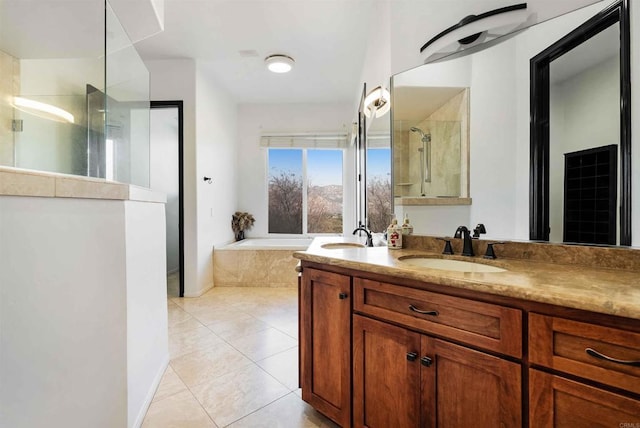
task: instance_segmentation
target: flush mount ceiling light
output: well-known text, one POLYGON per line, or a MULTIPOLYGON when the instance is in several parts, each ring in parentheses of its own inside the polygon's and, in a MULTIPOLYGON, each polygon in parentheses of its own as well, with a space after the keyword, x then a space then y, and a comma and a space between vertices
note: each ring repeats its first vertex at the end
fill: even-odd
POLYGON ((21 97, 13 97, 13 107, 23 112, 35 115, 42 118, 63 122, 74 123, 74 116, 66 110, 52 105, 21 97))
POLYGON ((269 70, 275 73, 284 73, 288 72, 292 69, 295 62, 294 59, 286 55, 280 54, 275 54, 269 56, 265 58, 265 64, 269 70))
POLYGON ((390 92, 385 88, 378 86, 367 94, 364 101, 364 113, 366 117, 380 117, 387 113, 390 109, 391 104, 390 101, 390 92))
POLYGON ((530 25, 535 16, 526 12, 527 4, 523 3, 492 10, 478 15, 470 15, 464 18, 458 23, 446 29, 432 38, 420 48, 421 54, 426 58, 424 63, 436 61, 452 54, 461 52, 480 45, 490 46, 492 41, 522 29, 530 25))

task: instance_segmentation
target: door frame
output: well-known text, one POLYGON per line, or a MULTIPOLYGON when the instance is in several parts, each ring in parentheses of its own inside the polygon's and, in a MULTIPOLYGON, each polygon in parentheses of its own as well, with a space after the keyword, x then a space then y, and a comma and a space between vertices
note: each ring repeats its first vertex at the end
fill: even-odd
POLYGON ((179 204, 178 214, 179 242, 179 297, 184 297, 184 208, 184 179, 183 181, 184 171, 183 163, 184 161, 183 153, 184 137, 184 127, 183 104, 183 100, 172 100, 168 101, 150 101, 150 109, 173 108, 178 108, 178 172, 179 196, 178 200, 179 204))

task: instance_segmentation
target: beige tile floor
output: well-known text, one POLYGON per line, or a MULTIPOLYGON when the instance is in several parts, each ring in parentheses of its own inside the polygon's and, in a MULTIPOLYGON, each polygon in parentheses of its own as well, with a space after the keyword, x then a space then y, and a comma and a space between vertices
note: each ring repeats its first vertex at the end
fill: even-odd
POLYGON ((338 427, 302 401, 298 383, 297 288, 215 288, 198 298, 177 298, 174 278, 169 280, 169 296, 168 303, 170 363, 158 388, 142 425, 146 428, 157 427, 193 428, 200 427, 280 427, 285 428, 308 427, 338 427))

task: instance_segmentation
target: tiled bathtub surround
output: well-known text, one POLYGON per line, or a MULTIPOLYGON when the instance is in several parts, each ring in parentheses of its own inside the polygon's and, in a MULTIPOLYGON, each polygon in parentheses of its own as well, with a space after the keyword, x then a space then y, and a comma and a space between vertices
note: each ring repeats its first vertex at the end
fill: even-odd
MULTIPOLYGON (((636 248, 614 247, 599 247, 591 246, 558 244, 539 242, 528 242, 509 241, 494 246, 495 252, 498 258, 527 260, 541 262, 613 269, 638 270, 640 266, 640 250, 636 248)), ((437 253, 441 253, 444 247, 444 242, 436 237, 412 235, 404 238, 404 248, 437 253)), ((488 243, 496 242, 496 240, 489 240, 476 239, 472 241, 475 255, 482 257, 485 253, 488 243)), ((453 239, 449 237, 455 254, 460 254, 462 250, 462 239, 453 239)))
POLYGON ((295 250, 287 249, 248 249, 240 250, 234 249, 216 248, 213 252, 214 280, 214 287, 296 287, 298 274, 295 270, 298 260, 292 257, 295 250))

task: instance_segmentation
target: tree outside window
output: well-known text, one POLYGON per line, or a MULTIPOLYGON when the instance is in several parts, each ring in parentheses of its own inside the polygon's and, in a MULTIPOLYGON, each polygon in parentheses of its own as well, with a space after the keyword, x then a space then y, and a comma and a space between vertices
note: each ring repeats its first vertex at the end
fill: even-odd
POLYGON ((305 234, 310 233, 343 233, 343 217, 342 150, 308 149, 273 149, 269 150, 269 233, 305 234))

